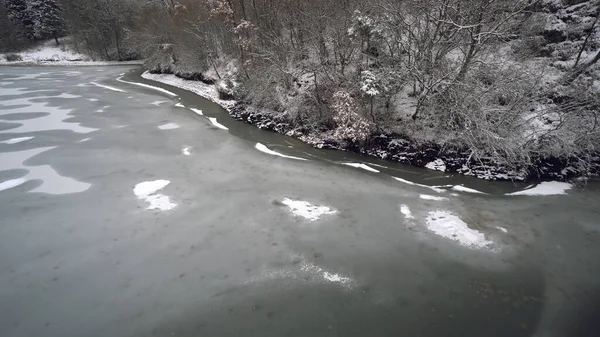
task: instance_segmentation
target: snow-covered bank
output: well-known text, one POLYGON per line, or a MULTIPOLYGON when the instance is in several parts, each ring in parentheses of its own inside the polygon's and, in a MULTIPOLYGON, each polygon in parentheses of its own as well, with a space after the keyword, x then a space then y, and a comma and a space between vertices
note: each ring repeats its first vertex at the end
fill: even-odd
POLYGON ((143 60, 125 61, 101 61, 93 60, 89 57, 85 55, 72 50, 63 44, 57 46, 53 39, 41 45, 24 51, 12 53, 0 54, 0 65, 21 66, 74 66, 78 65, 85 66, 124 65, 139 65, 143 64, 143 60))
MULTIPOLYGON (((276 132, 296 138, 314 147, 354 152, 418 167, 424 167, 450 173, 458 173, 488 180, 505 180, 522 181, 532 178, 540 178, 544 180, 566 180, 581 175, 577 170, 570 166, 570 160, 563 158, 544 158, 532 156, 535 167, 524 167, 514 168, 497 163, 493 158, 485 158, 473 159, 472 153, 469 149, 431 143, 418 143, 398 134, 386 134, 372 135, 368 142, 361 145, 337 142, 334 138, 332 132, 315 133, 302 128, 295 128, 283 115, 261 110, 237 101, 221 99, 216 86, 198 81, 184 79, 172 74, 155 74, 147 71, 142 74, 143 78, 159 82, 190 91, 222 106, 232 118, 249 123, 263 130, 276 132)), ((600 167, 600 157, 598 161, 590 164, 595 168, 588 171, 592 172, 598 172, 600 167)))

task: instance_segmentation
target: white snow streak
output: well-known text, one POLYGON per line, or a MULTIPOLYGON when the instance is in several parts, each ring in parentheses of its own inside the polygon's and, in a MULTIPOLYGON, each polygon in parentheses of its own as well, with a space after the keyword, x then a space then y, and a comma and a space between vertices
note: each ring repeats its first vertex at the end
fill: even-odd
POLYGON ((202 110, 193 108, 190 108, 190 110, 197 114, 201 116, 203 116, 203 114, 202 110))
POLYGON ((218 122, 216 118, 210 117, 209 118, 210 122, 215 126, 221 129, 225 130, 229 130, 228 128, 218 122))
POLYGON ((3 141, 0 141, 0 144, 15 144, 33 139, 35 137, 22 137, 18 138, 14 138, 3 141))
POLYGON ((120 92, 125 93, 126 91, 116 88, 110 86, 104 85, 94 82, 89 82, 92 84, 98 87, 99 87, 110 90, 117 92, 120 92))
POLYGON ((506 228, 499 226, 497 226, 495 227, 504 233, 508 233, 508 230, 506 228))
POLYGON ((169 123, 162 125, 158 126, 159 129, 164 130, 169 130, 176 129, 180 127, 179 124, 175 123, 169 123))
POLYGON ((28 180, 21 178, 17 178, 19 179, 15 179, 4 181, 5 182, 0 182, 0 191, 2 191, 10 189, 18 186, 26 182, 28 180))
POLYGON ((291 159, 306 161, 308 159, 303 158, 285 155, 274 151, 269 149, 264 145, 260 143, 256 143, 255 148, 260 151, 267 154, 281 157, 291 159))
POLYGON ((338 212, 326 206, 316 206, 309 203, 305 201, 293 200, 286 198, 281 202, 288 206, 290 210, 294 215, 302 217, 311 221, 315 221, 319 219, 323 215, 330 215, 338 212))
POLYGON ((359 168, 372 172, 376 173, 380 173, 380 171, 373 168, 365 164, 361 163, 355 163, 349 162, 351 163, 341 163, 344 165, 350 166, 352 167, 359 168))
POLYGON ((184 147, 182 150, 182 154, 188 156, 192 155, 191 154, 190 149, 192 148, 190 147, 184 147))
POLYGON ((433 186, 425 185, 416 183, 400 178, 392 176, 392 178, 400 182, 410 185, 417 186, 430 189, 436 192, 441 193, 445 191, 446 190, 433 186))
POLYGON ((178 107, 185 108, 185 106, 184 105, 180 103, 177 103, 173 106, 178 107))
POLYGON ((172 96, 176 96, 178 95, 174 93, 162 88, 154 86, 136 82, 132 82, 123 80, 120 76, 118 79, 117 77, 117 81, 124 83, 135 85, 142 87, 143 87, 156 90, 172 96))
POLYGON ((459 185, 456 185, 452 187, 453 190, 462 192, 480 194, 485 194, 485 193, 480 191, 463 186, 459 185))
POLYGON ((419 198, 425 200, 440 201, 444 201, 449 200, 448 198, 444 197, 433 196, 429 195, 421 194, 420 193, 419 198))

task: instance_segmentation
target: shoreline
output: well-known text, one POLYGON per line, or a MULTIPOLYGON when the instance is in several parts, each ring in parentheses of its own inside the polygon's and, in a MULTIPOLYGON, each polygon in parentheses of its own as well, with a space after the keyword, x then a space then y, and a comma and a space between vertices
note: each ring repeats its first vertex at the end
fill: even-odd
MULTIPOLYGON (((215 85, 183 78, 173 74, 152 73, 146 69, 141 76, 142 78, 186 90, 218 104, 226 110, 231 118, 248 123, 262 130, 275 132, 295 138, 315 148, 340 150, 369 156, 422 168, 430 169, 448 173, 455 173, 487 180, 524 181, 532 180, 551 181, 565 181, 584 176, 574 167, 569 165, 569 158, 535 158, 536 165, 530 169, 522 167, 515 170, 496 163, 490 158, 473 159, 470 150, 463 148, 452 148, 433 143, 418 144, 400 135, 392 134, 382 134, 371 137, 368 142, 360 146, 353 144, 343 144, 333 139, 328 132, 317 134, 311 134, 301 129, 291 127, 288 122, 266 112, 262 112, 248 105, 238 101, 220 99, 215 85)), ((600 167, 600 157, 593 164, 597 173, 600 167)))

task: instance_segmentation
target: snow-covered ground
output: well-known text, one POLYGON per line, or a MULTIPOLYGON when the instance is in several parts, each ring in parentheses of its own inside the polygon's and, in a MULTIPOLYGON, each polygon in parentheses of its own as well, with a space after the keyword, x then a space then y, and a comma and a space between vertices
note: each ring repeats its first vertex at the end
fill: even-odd
POLYGON ((12 53, 0 54, 0 65, 58 65, 62 66, 83 65, 104 65, 127 64, 143 64, 142 60, 128 61, 95 61, 85 55, 72 50, 62 42, 58 47, 53 39, 38 46, 24 51, 12 53), (7 55, 19 55, 22 60, 12 61, 7 61, 7 55))
POLYGON ((171 74, 153 74, 147 71, 142 74, 143 78, 159 82, 183 89, 194 93, 220 105, 228 111, 235 105, 236 101, 228 101, 220 99, 217 89, 214 85, 209 85, 199 81, 192 81, 183 79, 171 74))

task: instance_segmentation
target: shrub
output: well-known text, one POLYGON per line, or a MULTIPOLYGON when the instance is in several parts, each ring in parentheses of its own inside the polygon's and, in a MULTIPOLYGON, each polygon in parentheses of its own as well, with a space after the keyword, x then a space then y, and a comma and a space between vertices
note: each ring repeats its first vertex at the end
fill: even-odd
POLYGON ((12 62, 18 61, 22 61, 22 57, 18 54, 10 53, 11 54, 6 54, 5 57, 7 61, 12 62))

